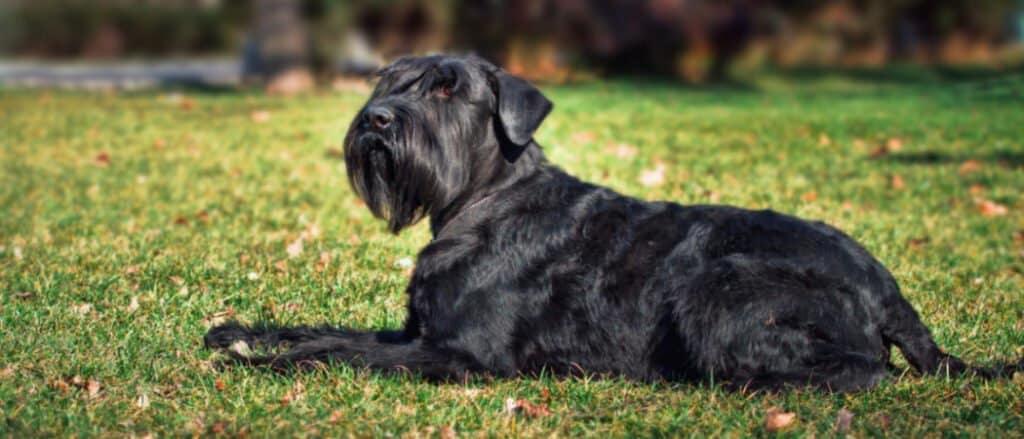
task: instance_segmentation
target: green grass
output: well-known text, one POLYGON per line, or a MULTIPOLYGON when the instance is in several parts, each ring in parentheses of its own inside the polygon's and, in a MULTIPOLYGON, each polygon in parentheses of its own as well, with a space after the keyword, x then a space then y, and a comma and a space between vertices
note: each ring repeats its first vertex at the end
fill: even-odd
MULTIPOLYGON (((773 405, 795 413, 798 419, 783 435, 831 436, 839 409, 853 412, 853 436, 1021 436, 1024 431, 1024 382, 894 376, 879 389, 849 396, 797 391, 781 394, 732 394, 714 386, 548 378, 441 385, 338 367, 323 372, 283 376, 264 371, 212 369, 216 355, 202 348, 201 337, 214 319, 229 310, 241 321, 272 319, 287 324, 324 322, 374 328, 395 327, 403 323, 406 277, 394 262, 411 256, 430 239, 425 223, 395 238, 354 198, 337 154, 346 125, 365 97, 354 92, 285 99, 246 94, 190 94, 182 99, 159 93, 112 95, 0 90, 0 437, 32 434, 92 436, 157 434, 435 436, 452 429, 459 435, 763 436, 765 411, 773 405), (507 397, 540 403, 546 389, 551 417, 508 416, 503 408, 507 397), (314 224, 322 232, 305 240, 302 252, 292 259, 285 248, 314 224), (73 377, 100 383, 95 394, 73 377), (253 111, 269 111, 269 121, 253 121, 253 111)), ((667 85, 615 82, 546 89, 557 108, 537 136, 551 160, 574 174, 631 195, 689 203, 715 202, 775 210, 827 221, 846 230, 889 266, 942 346, 974 363, 1005 362, 1024 354, 1024 109, 1018 93, 949 84, 875 86, 829 80, 811 86, 773 87, 773 91, 682 89, 667 85), (645 187, 638 177, 659 162, 665 167, 665 184, 645 187), (983 216, 977 200, 990 200, 1009 209, 1005 215, 983 216), (873 150, 896 138, 903 148, 872 159, 873 150), (619 142, 637 148, 635 157, 616 156, 619 142), (974 172, 959 172, 967 159, 981 164, 974 172)))

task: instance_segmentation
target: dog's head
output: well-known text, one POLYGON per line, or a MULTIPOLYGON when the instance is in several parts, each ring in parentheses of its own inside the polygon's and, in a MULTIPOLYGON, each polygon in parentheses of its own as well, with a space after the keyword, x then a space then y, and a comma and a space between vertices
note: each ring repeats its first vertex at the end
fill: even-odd
POLYGON ((379 81, 370 99, 352 122, 345 139, 345 159, 349 179, 353 188, 376 216, 387 220, 391 231, 396 232, 449 205, 459 198, 504 174, 506 168, 512 166, 531 145, 533 134, 552 108, 551 102, 525 80, 513 76, 482 59, 475 57, 428 56, 401 59, 379 71, 379 81))

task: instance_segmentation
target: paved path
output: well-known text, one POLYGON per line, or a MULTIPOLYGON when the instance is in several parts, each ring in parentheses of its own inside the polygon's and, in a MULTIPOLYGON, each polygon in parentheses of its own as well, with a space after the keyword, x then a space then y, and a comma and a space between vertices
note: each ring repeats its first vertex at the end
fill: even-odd
POLYGON ((0 87, 53 87, 71 89, 142 89, 170 85, 206 86, 213 87, 238 85, 241 81, 241 61, 231 59, 215 59, 208 60, 157 61, 153 62, 77 63, 69 62, 59 63, 23 61, 0 61, 0 87))

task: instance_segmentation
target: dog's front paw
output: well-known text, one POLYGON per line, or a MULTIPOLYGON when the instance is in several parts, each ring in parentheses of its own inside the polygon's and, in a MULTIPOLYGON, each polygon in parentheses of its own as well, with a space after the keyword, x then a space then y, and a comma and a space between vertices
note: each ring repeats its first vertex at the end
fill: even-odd
POLYGON ((228 349, 238 342, 249 343, 252 334, 250 329, 236 322, 228 322, 210 329, 204 337, 204 343, 207 348, 214 349, 228 349))

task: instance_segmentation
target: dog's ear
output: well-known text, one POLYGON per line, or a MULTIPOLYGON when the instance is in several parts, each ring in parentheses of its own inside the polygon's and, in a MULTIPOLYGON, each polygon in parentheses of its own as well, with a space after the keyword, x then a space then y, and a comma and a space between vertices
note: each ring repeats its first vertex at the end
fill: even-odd
POLYGON ((529 144, 535 131, 553 108, 553 104, 535 87, 525 80, 511 75, 500 69, 495 72, 493 85, 497 103, 497 114, 501 129, 498 137, 505 136, 501 140, 502 155, 510 162, 514 162, 529 144))

